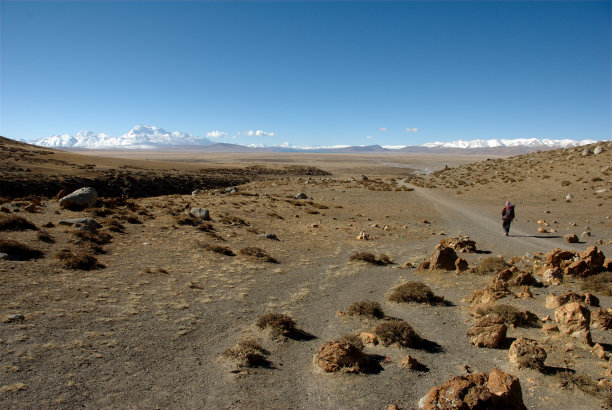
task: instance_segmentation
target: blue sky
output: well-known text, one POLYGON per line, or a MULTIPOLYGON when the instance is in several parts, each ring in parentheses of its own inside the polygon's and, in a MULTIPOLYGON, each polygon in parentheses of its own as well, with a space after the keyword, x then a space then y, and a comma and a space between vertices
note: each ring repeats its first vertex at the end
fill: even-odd
POLYGON ((225 134, 215 141, 248 144, 334 145, 339 144, 415 145, 438 140, 507 138, 610 139, 611 130, 611 5, 610 1, 584 2, 272 2, 118 2, 24 2, 0 0, 0 134, 12 138, 34 139, 87 129, 118 136, 140 123, 201 136, 216 130, 225 134), (270 135, 247 135, 248 130, 261 130, 270 135))

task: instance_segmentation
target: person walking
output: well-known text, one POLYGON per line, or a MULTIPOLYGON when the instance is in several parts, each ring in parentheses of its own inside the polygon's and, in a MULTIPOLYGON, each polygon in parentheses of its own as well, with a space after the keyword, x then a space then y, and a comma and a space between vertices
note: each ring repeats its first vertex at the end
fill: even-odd
POLYGON ((510 225, 515 216, 514 209, 514 205, 507 201, 505 206, 503 210, 502 211, 502 222, 503 220, 502 226, 504 230, 504 235, 508 237, 509 233, 510 225))

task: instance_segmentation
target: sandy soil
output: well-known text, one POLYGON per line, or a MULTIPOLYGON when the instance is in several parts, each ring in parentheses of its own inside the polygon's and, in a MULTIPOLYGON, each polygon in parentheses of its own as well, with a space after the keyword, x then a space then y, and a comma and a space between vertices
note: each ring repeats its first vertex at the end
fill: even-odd
MULTIPOLYGON (((432 169, 460 166, 483 158, 449 157, 439 158, 314 155, 211 158, 182 157, 176 153, 157 153, 157 167, 167 159, 190 166, 242 166, 246 163, 300 164, 319 167, 332 173, 328 176, 279 175, 243 183, 234 194, 213 187, 194 195, 170 195, 136 199, 102 217, 99 210, 71 211, 59 208, 56 199, 44 199, 36 213, 25 212, 26 200, 5 200, 3 206, 43 228, 54 238, 54 243, 42 242, 37 231, 3 231, 2 239, 15 239, 45 252, 43 258, 27 261, 0 260, 0 317, 1 407, 272 407, 381 408, 392 404, 411 409, 432 387, 465 372, 488 372, 495 366, 520 378, 525 404, 530 408, 595 408, 603 406, 605 391, 586 393, 576 387, 563 387, 557 374, 517 368, 508 361, 508 349, 474 348, 465 332, 472 323, 467 300, 475 289, 485 286, 492 277, 402 268, 406 261, 416 266, 428 257, 440 239, 458 234, 469 235, 483 253, 461 254, 473 267, 489 256, 523 257, 518 266, 531 269, 537 252, 547 252, 556 247, 580 250, 597 243, 608 258, 612 254, 609 198, 584 197, 572 202, 550 201, 537 183, 512 186, 512 198, 520 199, 510 237, 503 237, 499 213, 509 190, 476 186, 471 194, 457 194, 455 188, 418 186, 404 181, 411 173, 403 165, 432 169), (428 350, 367 345, 363 351, 379 360, 380 370, 369 374, 326 374, 313 363, 313 355, 324 342, 372 329, 379 320, 342 315, 352 303, 365 300, 378 301, 387 316, 407 320, 422 337, 432 342, 428 350), (410 280, 423 281, 452 306, 389 303, 387 295, 396 286, 410 280), (61 219, 93 216, 113 238, 94 253, 90 244, 76 241, 76 228, 58 224, 61 219), (239 367, 221 354, 242 339, 254 339, 269 352, 267 367, 239 367), (303 332, 300 338, 278 338, 254 326, 258 318, 269 311, 290 314, 303 332), (91 252, 105 268, 93 270, 66 270, 54 256, 61 249, 91 252), (211 212, 211 233, 180 222, 185 208, 204 207, 211 212), (356 251, 390 255, 395 264, 380 267, 349 259, 356 251), (251 246, 261 247, 279 263, 262 262, 240 254, 241 249, 251 246), (408 352, 426 366, 425 371, 413 371, 397 366, 408 352), (592 234, 576 245, 563 242, 562 233, 587 230, 592 234), (545 217, 558 233, 538 234, 536 221, 545 217), (206 244, 231 248, 235 257, 207 251, 206 244), (123 232, 109 231, 113 217, 124 227, 123 232), (292 198, 302 191, 311 199, 298 201, 292 198), (371 236, 369 241, 355 239, 361 231, 371 236), (22 314, 26 320, 9 321, 13 314, 22 314), (262 234, 275 234, 279 240, 266 239, 262 234)), ((547 351, 549 369, 576 371, 597 385, 608 363, 568 337, 545 335, 538 327, 509 329, 509 338, 526 336, 539 340, 547 351)), ((572 289, 580 292, 581 280, 566 280, 562 285, 532 288, 533 300, 507 297, 498 302, 526 309, 542 318, 555 312, 543 306, 546 295, 572 289)), ((609 331, 593 330, 593 338, 611 355, 612 341, 609 331)), ((612 298, 599 293, 601 307, 612 308, 612 298)))

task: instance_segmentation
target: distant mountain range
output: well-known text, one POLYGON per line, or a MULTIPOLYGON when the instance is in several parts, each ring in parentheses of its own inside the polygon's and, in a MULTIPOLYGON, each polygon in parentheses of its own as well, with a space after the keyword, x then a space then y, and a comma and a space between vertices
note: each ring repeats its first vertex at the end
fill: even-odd
POLYGON ((224 143, 215 143, 208 138, 195 136, 181 132, 169 132, 159 127, 138 125, 125 134, 117 137, 113 137, 103 133, 97 133, 90 131, 82 131, 73 136, 68 134, 56 135, 34 142, 35 145, 52 148, 77 149, 168 149, 178 150, 185 149, 212 152, 300 152, 349 153, 387 152, 392 153, 438 152, 457 153, 471 153, 478 152, 496 154, 516 154, 529 151, 554 149, 589 144, 597 141, 592 140, 583 140, 579 141, 567 139, 558 140, 546 139, 491 139, 487 140, 479 139, 466 141, 462 140, 450 142, 434 142, 417 146, 391 147, 384 147, 379 145, 357 146, 311 147, 270 146, 266 147, 252 146, 224 143))

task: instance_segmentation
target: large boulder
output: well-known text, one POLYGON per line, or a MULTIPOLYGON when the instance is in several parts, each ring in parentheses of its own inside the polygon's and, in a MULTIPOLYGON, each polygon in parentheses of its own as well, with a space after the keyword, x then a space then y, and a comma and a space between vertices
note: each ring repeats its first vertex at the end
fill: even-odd
POLYGON ((522 397, 522 392, 519 379, 495 368, 487 375, 486 373, 470 374, 454 377, 443 384, 432 388, 424 398, 419 402, 419 406, 426 410, 477 409, 526 409, 522 397))
POLYGON ((196 217, 206 221, 210 220, 210 214, 208 209, 202 208, 191 208, 189 212, 187 213, 191 216, 196 217))
POLYGON ((545 369, 544 362, 547 356, 546 351, 541 347, 538 344, 535 340, 524 338, 517 338, 511 345, 509 351, 509 361, 514 364, 519 368, 531 368, 539 370, 545 369))
POLYGON ((592 345, 592 342, 590 330, 590 311, 585 304, 578 302, 572 302, 559 307, 555 311, 555 319, 558 327, 561 333, 572 336, 589 345, 592 345))
POLYGON ((363 352, 357 347, 350 343, 339 341, 325 342, 318 350, 314 360, 316 364, 326 372, 336 372, 341 370, 349 372, 358 372, 366 367, 367 363, 367 359, 363 352))
POLYGON ((569 243, 578 243, 579 241, 579 239, 577 235, 573 233, 569 234, 566 234, 564 235, 564 239, 569 243))
POLYGON ((612 309, 608 308, 608 309, 599 308, 601 309, 594 310, 591 314, 591 319, 590 324, 591 328, 600 328, 604 330, 608 330, 612 328, 612 309))
POLYGON ((470 338, 471 343, 478 347, 499 348, 506 340, 507 327, 503 318, 494 313, 492 313, 485 316, 469 329, 467 333, 470 338))
POLYGON ((547 257, 546 264, 547 267, 551 267, 564 268, 563 262, 570 261, 576 256, 576 252, 567 250, 563 250, 558 248, 555 248, 545 256, 547 257))
POLYGON ((84 187, 86 188, 81 188, 67 195, 60 199, 59 203, 60 207, 64 208, 73 209, 78 209, 89 208, 94 207, 97 202, 98 198, 97 192, 94 188, 90 187, 84 187))
POLYGON ((432 255, 429 260, 429 269, 432 270, 440 269, 441 270, 456 270, 455 262, 458 257, 454 249, 450 248, 442 248, 435 251, 432 255))
POLYGON ((584 252, 580 254, 581 259, 585 262, 589 269, 591 274, 597 273, 601 271, 603 267, 605 261, 605 257, 603 253, 595 246, 589 246, 584 252))

